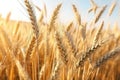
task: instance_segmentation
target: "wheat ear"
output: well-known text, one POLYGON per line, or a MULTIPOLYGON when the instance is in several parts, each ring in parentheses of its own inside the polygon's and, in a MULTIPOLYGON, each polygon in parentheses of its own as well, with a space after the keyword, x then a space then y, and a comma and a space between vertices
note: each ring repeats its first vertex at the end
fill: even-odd
POLYGON ((96 16, 94 22, 95 23, 97 23, 101 16, 105 10, 107 6, 106 5, 104 6, 103 7, 96 16))
POLYGON ((100 66, 111 58, 118 54, 119 52, 120 54, 120 47, 118 47, 116 48, 103 56, 95 62, 94 68, 100 67, 100 66))
MULTIPOLYGON (((93 42, 93 46, 95 46, 97 43, 102 30, 104 23, 105 22, 102 22, 94 38, 93 42)), ((92 60, 91 61, 92 57, 92 54, 90 58, 89 59, 90 64, 92 60)))
POLYGON ((55 35, 56 40, 58 49, 59 49, 61 56, 61 60, 64 62, 65 66, 68 62, 68 59, 67 52, 63 44, 59 34, 60 33, 56 32, 55 35))
POLYGON ((99 36, 101 33, 104 23, 105 22, 102 22, 98 30, 94 39, 93 44, 94 46, 96 44, 99 38, 99 36))
POLYGON ((80 57, 79 61, 77 62, 76 67, 83 66, 84 63, 87 59, 88 58, 98 49, 103 45, 101 44, 104 44, 107 40, 103 41, 100 42, 100 43, 93 46, 89 49, 88 48, 87 52, 83 53, 80 57))
POLYGON ((77 9, 75 5, 73 3, 72 7, 76 18, 76 20, 79 26, 81 25, 81 18, 77 9))
POLYGON ((76 56, 76 55, 78 52, 78 50, 75 45, 71 35, 70 36, 69 32, 64 32, 65 35, 67 39, 68 44, 70 48, 70 49, 72 52, 74 56, 75 58, 76 56))
POLYGON ((116 2, 113 2, 113 3, 110 8, 108 14, 110 17, 112 13, 115 8, 116 4, 116 2))
POLYGON ((31 41, 27 51, 26 54, 26 61, 29 61, 30 57, 31 54, 35 45, 36 40, 34 36, 31 41))
POLYGON ((70 22, 66 28, 65 30, 66 32, 70 31, 72 26, 73 26, 73 22, 70 22))
POLYGON ((37 24, 36 17, 33 11, 33 9, 30 3, 29 4, 29 0, 24 0, 27 10, 28 13, 31 21, 33 31, 36 37, 37 40, 39 33, 38 25, 37 24))
POLYGON ((61 3, 59 4, 58 5, 55 9, 51 17, 49 25, 49 31, 53 30, 51 29, 55 30, 55 25, 54 25, 56 20, 58 16, 59 11, 62 5, 61 3))

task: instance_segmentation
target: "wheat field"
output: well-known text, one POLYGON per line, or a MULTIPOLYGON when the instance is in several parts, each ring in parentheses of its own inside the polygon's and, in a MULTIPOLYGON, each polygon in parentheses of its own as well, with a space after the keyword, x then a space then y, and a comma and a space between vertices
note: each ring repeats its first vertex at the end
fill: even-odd
MULTIPOLYGON (((90 21, 92 22, 85 22, 83 21, 79 12, 76 5, 74 3, 72 6, 73 13, 75 20, 65 24, 64 25, 60 23, 57 19, 59 15, 62 4, 62 3, 58 4, 54 10, 48 23, 44 22, 44 20, 43 20, 47 13, 46 8, 43 11, 38 21, 36 18, 36 15, 34 14, 33 7, 29 0, 24 0, 24 4, 26 5, 26 11, 28 12, 29 18, 31 22, 18 21, 10 20, 10 15, 9 13, 6 19, 1 18, 0 16, 0 80, 120 80, 120 31, 119 27, 120 27, 116 22, 114 25, 110 25, 103 20, 101 18, 102 14, 108 9, 106 9, 107 5, 102 6, 98 7, 97 4, 95 4, 93 0, 90 1, 93 5, 93 7, 87 12, 89 13, 93 11, 95 13, 94 17, 96 17, 90 21), (99 23, 96 28, 97 21, 99 23), (108 24, 107 26, 104 24, 108 24), (96 10, 99 9, 99 11, 96 10)), ((114 9, 117 4, 113 3, 108 11, 108 16, 112 15, 112 13, 114 9)), ((36 6, 37 10, 41 10, 40 8, 36 6)))

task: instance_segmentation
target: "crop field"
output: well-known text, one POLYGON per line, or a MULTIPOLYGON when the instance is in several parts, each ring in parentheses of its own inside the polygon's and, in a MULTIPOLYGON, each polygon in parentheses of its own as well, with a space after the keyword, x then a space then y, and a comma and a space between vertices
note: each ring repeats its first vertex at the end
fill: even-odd
MULTIPOLYGON (((34 5, 38 10, 42 12, 39 19, 37 21, 36 16, 34 13, 33 6, 31 3, 31 0, 24 0, 24 5, 25 3, 27 13, 29 16, 30 22, 11 20, 10 19, 10 12, 8 15, 5 19, 1 17, 0 18, 0 80, 120 80, 120 27, 118 23, 113 21, 113 25, 111 25, 104 20, 101 19, 101 17, 105 11, 108 11, 107 16, 110 17, 114 11, 114 8, 119 5, 115 2, 108 7, 107 5, 101 6, 98 7, 96 3, 92 0, 90 0, 93 7, 88 10, 88 13, 94 12, 94 18, 89 22, 85 21, 81 18, 81 14, 78 10, 78 8, 75 4, 71 4, 74 17, 74 21, 70 20, 72 21, 63 25, 58 19, 61 7, 62 7, 62 3, 60 3, 55 7, 50 19, 48 22, 45 22, 44 19, 47 13, 46 8, 44 4, 44 9, 42 10, 37 6, 34 5)), ((120 18, 120 15, 116 15, 119 16, 120 18)))

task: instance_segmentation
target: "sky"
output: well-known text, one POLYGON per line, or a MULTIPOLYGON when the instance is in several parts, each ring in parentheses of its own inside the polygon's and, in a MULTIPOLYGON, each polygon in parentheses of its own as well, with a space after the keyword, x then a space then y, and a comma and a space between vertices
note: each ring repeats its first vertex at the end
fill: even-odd
MULTIPOLYGON (((60 3, 62 3, 62 5, 61 9, 59 13, 59 19, 63 22, 69 22, 74 20, 74 15, 72 9, 72 4, 75 4, 78 9, 80 14, 83 21, 88 21, 92 19, 93 19, 94 15, 93 13, 89 13, 89 15, 87 12, 91 5, 90 2, 90 0, 30 0, 31 3, 38 6, 39 8, 43 9, 44 4, 42 3, 45 3, 47 10, 47 19, 49 20, 52 13, 56 6, 60 3)), ((11 19, 16 20, 20 20, 29 21, 29 19, 26 9, 25 10, 24 0, 0 0, 0 14, 5 18, 8 13, 11 12, 11 19)), ((101 7, 106 4, 108 5, 108 6, 102 17, 102 19, 107 21, 110 22, 116 21, 120 21, 120 0, 116 0, 117 2, 117 6, 116 6, 114 11, 112 15, 113 16, 107 17, 108 10, 114 0, 94 0, 96 4, 100 7, 101 7)), ((39 17, 40 12, 35 9, 35 12, 38 19, 39 17)))

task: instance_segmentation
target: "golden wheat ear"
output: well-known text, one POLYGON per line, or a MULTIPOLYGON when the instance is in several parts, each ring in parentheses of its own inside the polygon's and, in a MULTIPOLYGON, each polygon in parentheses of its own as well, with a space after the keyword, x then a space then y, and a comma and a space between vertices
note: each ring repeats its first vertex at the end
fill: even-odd
POLYGON ((51 31, 52 29, 55 30, 55 23, 59 13, 59 11, 62 5, 62 3, 60 3, 60 5, 59 3, 53 12, 52 16, 51 17, 49 25, 49 29, 47 30, 51 31))
POLYGON ((116 2, 113 2, 110 8, 109 9, 108 14, 110 17, 113 12, 116 6, 116 2))
POLYGON ((114 49, 108 53, 103 56, 95 62, 94 67, 95 68, 100 67, 100 66, 111 58, 120 53, 120 47, 118 47, 114 49))
POLYGON ((102 22, 99 28, 93 41, 93 45, 97 44, 97 42, 101 33, 102 30, 104 25, 104 22, 102 22))
POLYGON ((103 6, 102 8, 96 16, 95 15, 94 23, 97 23, 105 10, 106 10, 107 5, 103 6))
POLYGON ((71 29, 73 25, 73 22, 70 22, 67 26, 65 30, 67 32, 69 32, 71 29))
POLYGON ((76 6, 73 4, 72 6, 76 19, 77 22, 80 27, 81 24, 81 17, 78 11, 76 6))
POLYGON ((68 63, 68 55, 65 47, 64 46, 62 41, 58 32, 56 32, 55 35, 56 40, 58 49, 60 53, 61 59, 65 65, 68 63))
POLYGON ((37 24, 36 17, 34 13, 34 11, 29 1, 30 0, 24 0, 27 10, 28 13, 31 21, 33 31, 37 39, 39 35, 39 29, 37 24))
POLYGON ((98 8, 97 4, 92 0, 90 0, 91 6, 91 7, 88 11, 89 14, 92 10, 94 13, 95 14, 98 8))
POLYGON ((96 51, 104 44, 106 44, 104 43, 108 40, 104 40, 99 43, 95 45, 90 48, 84 53, 81 55, 77 63, 76 64, 76 68, 83 66, 85 61, 88 59, 86 58, 90 58, 92 54, 96 51))

